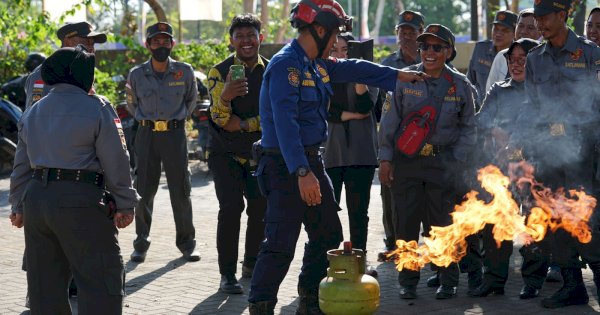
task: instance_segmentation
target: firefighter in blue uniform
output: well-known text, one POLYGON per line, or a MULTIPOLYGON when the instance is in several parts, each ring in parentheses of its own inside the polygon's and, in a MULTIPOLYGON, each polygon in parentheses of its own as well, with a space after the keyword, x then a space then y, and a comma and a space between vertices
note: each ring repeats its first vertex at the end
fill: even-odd
POLYGON ((361 83, 392 90, 397 79, 408 81, 422 80, 425 76, 414 71, 402 71, 359 60, 325 60, 335 41, 340 28, 350 31, 352 21, 337 2, 332 0, 302 0, 292 10, 291 18, 292 26, 299 29, 299 36, 275 55, 265 70, 260 97, 260 110, 263 152, 257 170, 259 184, 268 204, 265 216, 265 240, 261 246, 251 283, 251 291, 249 295, 250 314, 273 314, 279 287, 285 276, 292 260, 302 224, 308 235, 298 287, 299 295, 299 304, 296 314, 321 314, 318 303, 318 284, 325 275, 327 266, 326 251, 338 247, 342 239, 342 229, 337 213, 339 209, 334 197, 331 182, 325 173, 318 146, 327 139, 327 110, 329 97, 332 93, 330 82, 346 82, 351 78, 361 83))

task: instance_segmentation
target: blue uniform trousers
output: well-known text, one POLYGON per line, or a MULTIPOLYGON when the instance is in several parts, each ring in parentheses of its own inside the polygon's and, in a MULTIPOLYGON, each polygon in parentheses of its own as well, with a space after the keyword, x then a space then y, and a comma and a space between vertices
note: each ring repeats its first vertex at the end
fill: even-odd
POLYGON ((319 181, 322 197, 321 205, 311 207, 302 201, 299 191, 297 178, 295 174, 290 174, 281 155, 270 154, 262 157, 257 171, 259 184, 261 191, 267 198, 267 208, 265 216, 265 239, 261 246, 251 283, 251 290, 248 301, 254 303, 262 301, 276 301, 279 287, 285 276, 293 259, 297 241, 299 236, 301 225, 304 224, 309 241, 305 244, 303 262, 298 286, 307 290, 317 290, 320 280, 325 277, 328 264, 326 254, 327 250, 338 248, 342 238, 342 229, 337 212, 339 208, 334 197, 332 185, 324 170, 321 156, 307 156, 310 168, 319 181))

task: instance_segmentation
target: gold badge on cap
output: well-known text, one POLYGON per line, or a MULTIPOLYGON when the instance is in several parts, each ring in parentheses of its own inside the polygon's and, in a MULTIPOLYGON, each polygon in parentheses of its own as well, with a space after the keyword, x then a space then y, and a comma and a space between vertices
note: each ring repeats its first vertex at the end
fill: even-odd
POLYGON ((435 26, 430 26, 427 30, 427 32, 433 33, 437 33, 439 31, 439 27, 435 26))
POLYGON ((161 31, 167 31, 168 27, 166 24, 160 23, 158 25, 158 29, 161 31))
POLYGON ((413 14, 411 13, 405 13, 404 16, 404 20, 409 22, 413 20, 413 14))
POLYGON ((504 13, 499 13, 497 16, 497 20, 501 21, 505 20, 506 16, 504 13))
POLYGON ((534 5, 539 5, 541 2, 541 0, 535 0, 534 3, 534 5))

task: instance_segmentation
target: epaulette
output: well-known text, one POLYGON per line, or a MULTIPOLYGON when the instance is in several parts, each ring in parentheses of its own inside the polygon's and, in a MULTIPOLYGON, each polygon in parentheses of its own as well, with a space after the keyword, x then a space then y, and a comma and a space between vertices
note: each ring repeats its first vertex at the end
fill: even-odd
POLYGON ((102 95, 96 94, 92 95, 88 95, 91 97, 99 101, 102 105, 103 106, 112 106, 111 103, 108 98, 102 95))
POLYGON ((589 45, 596 45, 596 43, 590 40, 584 36, 578 36, 578 39, 582 42, 589 45))
POLYGON ((539 49, 545 45, 545 42, 541 42, 540 44, 534 47, 529 50, 528 54, 532 54, 530 53, 536 50, 539 49))

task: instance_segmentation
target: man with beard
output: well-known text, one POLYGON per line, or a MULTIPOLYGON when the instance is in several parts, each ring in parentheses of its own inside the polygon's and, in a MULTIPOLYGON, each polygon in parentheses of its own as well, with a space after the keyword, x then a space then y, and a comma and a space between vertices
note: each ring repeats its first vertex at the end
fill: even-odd
POLYGON ((153 200, 158 188, 161 172, 161 161, 166 174, 176 228, 176 245, 187 261, 200 261, 200 256, 196 249, 195 232, 192 220, 192 207, 190 198, 191 188, 190 174, 188 166, 187 138, 185 132, 185 121, 192 111, 196 103, 197 87, 192 68, 189 64, 173 60, 169 57, 174 44, 171 24, 159 22, 147 28, 146 46, 151 53, 151 59, 131 70, 126 84, 128 109, 139 123, 136 139, 137 171, 136 188, 142 198, 136 210, 136 231, 137 237, 134 241, 134 251, 131 255, 131 261, 143 263, 151 241, 149 234, 152 220, 153 200))
POLYGON ((510 11, 498 11, 495 16, 492 29, 492 39, 480 41, 476 43, 470 62, 467 74, 468 79, 475 87, 478 94, 477 99, 477 110, 484 99, 486 92, 486 85, 491 66, 495 56, 500 51, 509 47, 513 40, 517 19, 517 15, 510 11))
MULTIPOLYGON (((406 10, 400 13, 398 23, 395 28, 399 49, 395 52, 384 59, 380 64, 400 69, 420 62, 420 57, 418 53, 416 38, 423 32, 424 22, 424 16, 419 12, 406 10)), ((385 234, 384 245, 385 243, 385 251, 379 254, 379 260, 388 260, 387 254, 396 248, 396 235, 394 226, 395 222, 395 217, 392 202, 390 189, 386 185, 381 185, 381 194, 383 210, 383 223, 385 234)), ((386 95, 387 91, 380 91, 381 104, 385 103, 386 95)), ((381 112, 381 108, 376 108, 377 111, 381 112)))
MULTIPOLYGON (((534 15, 539 29, 546 42, 530 51, 527 57, 525 88, 530 104, 523 112, 520 119, 532 128, 527 134, 536 134, 531 155, 536 165, 538 180, 553 189, 584 189, 586 193, 591 193, 593 177, 593 153, 598 140, 597 126, 600 122, 598 108, 600 85, 600 48, 592 42, 575 34, 567 25, 568 11, 571 7, 571 0, 537 0, 534 5, 534 15)), ((592 217, 592 241, 583 245, 561 228, 548 237, 554 237, 553 261, 560 266, 564 285, 550 297, 542 300, 542 305, 547 308, 557 308, 570 305, 587 304, 589 299, 582 277, 582 262, 587 263, 594 274, 594 281, 598 290, 600 286, 600 249, 596 213, 592 217)))
POLYGON ((246 211, 248 216, 244 259, 242 267, 242 277, 251 279, 260 244, 264 237, 264 225, 263 220, 267 201, 260 193, 256 179, 252 174, 256 166, 251 155, 252 144, 260 139, 259 95, 264 71, 268 63, 267 59, 259 55, 259 48, 263 38, 261 32, 261 21, 253 13, 235 16, 229 29, 230 43, 235 48, 235 53, 209 70, 208 79, 211 98, 210 151, 208 162, 212 172, 219 205, 217 232, 217 245, 219 268, 221 275, 220 290, 225 293, 240 294, 244 291, 236 278, 241 213, 245 208, 244 197, 247 203, 246 211), (244 67, 244 78, 233 80, 230 68, 233 64, 244 67))
MULTIPOLYGON (((95 49, 94 45, 97 43, 105 43, 107 39, 106 34, 97 32, 94 31, 92 25, 85 21, 83 22, 71 23, 67 23, 58 29, 56 34, 61 41, 61 47, 75 47, 78 45, 83 45, 88 52, 95 53, 95 49)), ((37 67, 29 76, 25 84, 26 99, 25 106, 27 109, 33 104, 49 93, 51 87, 42 80, 41 73, 41 67, 37 67)), ((94 94, 93 86, 89 94, 94 94)))

